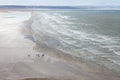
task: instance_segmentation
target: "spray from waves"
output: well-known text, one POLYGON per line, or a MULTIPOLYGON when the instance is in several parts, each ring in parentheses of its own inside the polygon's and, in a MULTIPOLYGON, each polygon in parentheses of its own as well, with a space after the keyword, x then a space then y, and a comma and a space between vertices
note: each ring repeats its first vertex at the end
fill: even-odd
MULTIPOLYGON (((72 55, 69 60, 73 58, 74 55, 76 57, 73 59, 80 61, 81 59, 86 61, 86 59, 88 63, 86 64, 92 64, 88 61, 101 65, 117 72, 120 72, 120 60, 119 56, 120 48, 120 43, 119 45, 120 38, 118 37, 112 37, 95 33, 89 33, 85 31, 81 30, 81 29, 80 25, 76 27, 78 28, 79 29, 74 29, 72 28, 77 26, 76 25, 76 24, 80 24, 85 26, 89 26, 90 25, 86 23, 74 23, 75 18, 74 18, 70 16, 66 16, 59 13, 49 12, 33 12, 32 15, 31 19, 28 21, 26 22, 28 23, 27 26, 29 27, 29 31, 28 31, 32 36, 32 40, 30 36, 30 39, 33 41, 37 43, 37 45, 41 46, 45 48, 49 48, 55 51, 57 55, 57 53, 59 53, 57 56, 61 54, 64 59, 65 59, 68 53, 70 55, 72 55), (58 52, 58 50, 64 53, 64 54, 58 52), (65 54, 66 52, 67 54, 65 54)), ((68 57, 67 58, 68 60, 68 57)))

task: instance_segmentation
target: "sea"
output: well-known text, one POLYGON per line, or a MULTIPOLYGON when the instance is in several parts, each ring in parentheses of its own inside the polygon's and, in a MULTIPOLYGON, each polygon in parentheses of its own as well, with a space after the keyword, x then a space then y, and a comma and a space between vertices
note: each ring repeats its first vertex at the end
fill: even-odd
POLYGON ((36 11, 32 11, 31 14, 31 18, 26 22, 29 29, 30 33, 32 36, 31 40, 37 44, 39 46, 45 47, 63 52, 65 53, 63 54, 68 54, 74 56, 72 57, 77 56, 77 58, 81 58, 82 60, 87 62, 88 60, 88 64, 94 63, 95 64, 103 66, 106 68, 107 68, 116 72, 120 72, 120 11, 118 10, 48 10, 42 11, 38 10, 36 11))

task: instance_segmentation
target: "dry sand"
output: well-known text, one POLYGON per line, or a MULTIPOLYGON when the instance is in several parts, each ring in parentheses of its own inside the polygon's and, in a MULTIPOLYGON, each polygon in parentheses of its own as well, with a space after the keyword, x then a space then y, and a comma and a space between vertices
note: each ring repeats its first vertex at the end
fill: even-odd
MULTIPOLYGON (((0 13, 2 16, 0 14, 0 80, 120 80, 120 77, 113 74, 109 71, 106 72, 102 71, 100 70, 102 69, 96 70, 99 68, 92 68, 82 63, 78 65, 75 63, 67 62, 51 56, 46 54, 44 55, 46 56, 41 56, 44 53, 36 51, 34 48, 36 45, 35 43, 25 38, 25 37, 21 32, 22 25, 23 21, 24 21, 28 20, 30 16, 30 12, 18 12, 17 15, 12 16, 12 17, 7 15, 9 15, 9 13, 0 13), (22 18, 17 16, 20 15, 22 15, 22 17, 22 18), (35 54, 39 54, 40 56, 39 56, 35 54), (8 16, 8 17, 5 18, 5 16, 8 16), (24 14, 23 16, 22 14, 24 14)), ((14 12, 10 13, 13 14, 13 13, 14 12)))

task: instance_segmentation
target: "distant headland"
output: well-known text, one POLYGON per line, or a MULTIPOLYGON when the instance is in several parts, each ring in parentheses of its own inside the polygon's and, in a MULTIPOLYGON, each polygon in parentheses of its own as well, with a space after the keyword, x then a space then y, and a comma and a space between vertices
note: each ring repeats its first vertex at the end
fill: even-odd
POLYGON ((40 6, 36 5, 38 6, 34 5, 28 5, 30 6, 26 5, 0 5, 0 9, 71 9, 84 10, 120 10, 120 6, 40 6))

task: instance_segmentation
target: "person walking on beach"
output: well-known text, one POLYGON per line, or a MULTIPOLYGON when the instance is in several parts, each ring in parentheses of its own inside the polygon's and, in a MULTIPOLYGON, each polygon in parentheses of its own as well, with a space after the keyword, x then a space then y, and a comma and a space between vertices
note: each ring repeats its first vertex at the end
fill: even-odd
POLYGON ((30 57, 30 54, 28 54, 28 57, 30 57))
POLYGON ((44 54, 41 55, 44 56, 44 54))
POLYGON ((37 56, 40 57, 39 53, 37 56))

